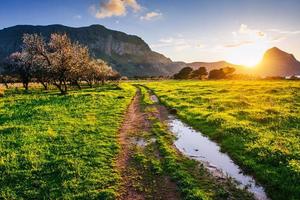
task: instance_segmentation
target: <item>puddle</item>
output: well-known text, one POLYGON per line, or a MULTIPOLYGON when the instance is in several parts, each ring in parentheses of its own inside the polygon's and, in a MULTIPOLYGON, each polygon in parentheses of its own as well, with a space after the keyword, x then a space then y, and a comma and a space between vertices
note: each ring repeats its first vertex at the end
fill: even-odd
MULTIPOLYGON (((177 139, 174 144, 179 151, 192 159, 199 161, 215 176, 223 179, 230 178, 236 181, 240 188, 245 188, 254 195, 255 199, 260 200, 269 200, 265 192, 263 187, 257 184, 254 178, 248 175, 244 175, 240 167, 234 163, 232 159, 225 153, 220 152, 220 148, 217 143, 214 142, 200 132, 199 132, 182 122, 174 116, 170 115, 168 123, 170 128, 170 131, 176 135, 177 139)), ((157 95, 151 95, 150 97, 153 102, 158 103, 159 101, 157 95)))
POLYGON ((159 101, 158 97, 155 95, 151 95, 150 98, 154 103, 158 103, 159 101))
POLYGON ((257 185, 253 177, 246 175, 244 175, 238 165, 235 164, 227 154, 220 152, 220 148, 217 143, 213 142, 209 138, 204 136, 199 132, 193 129, 173 116, 169 116, 169 122, 170 131, 177 136, 177 140, 175 141, 175 145, 179 151, 190 158, 201 162, 213 175, 221 178, 225 178, 230 177, 237 181, 239 187, 246 188, 249 192, 253 193, 257 200, 269 200, 262 186, 257 185))
POLYGON ((134 140, 134 144, 135 144, 140 147, 145 147, 147 145, 147 141, 143 140, 145 139, 139 138, 141 139, 135 138, 134 140))
POLYGON ((154 138, 150 138, 150 139, 146 141, 145 139, 141 138, 135 138, 133 141, 133 143, 140 147, 144 147, 151 143, 157 142, 156 141, 156 139, 154 138))

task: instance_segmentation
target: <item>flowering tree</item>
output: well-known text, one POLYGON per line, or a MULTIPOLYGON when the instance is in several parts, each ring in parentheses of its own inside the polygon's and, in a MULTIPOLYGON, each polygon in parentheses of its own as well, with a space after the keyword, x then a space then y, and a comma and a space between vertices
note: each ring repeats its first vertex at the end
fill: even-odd
POLYGON ((97 82, 104 84, 109 77, 118 77, 116 72, 102 60, 98 59, 98 60, 90 58, 88 48, 77 43, 72 43, 66 34, 55 34, 51 34, 50 40, 47 44, 41 35, 33 34, 25 34, 23 37, 23 41, 22 52, 17 52, 12 54, 9 59, 11 68, 13 74, 18 74, 26 90, 28 90, 28 85, 32 77, 36 78, 47 90, 48 84, 52 84, 60 90, 61 94, 67 94, 69 84, 74 84, 81 88, 80 83, 83 79, 91 86, 97 82))
POLYGON ((107 65, 108 64, 104 61, 100 59, 98 59, 94 62, 96 62, 96 72, 97 80, 102 82, 100 83, 103 85, 108 78, 113 74, 113 71, 111 67, 107 65))
POLYGON ((24 34, 23 39, 23 51, 30 55, 33 59, 33 75, 37 80, 39 82, 43 85, 46 90, 48 89, 48 85, 50 81, 50 73, 51 61, 50 54, 47 48, 47 46, 42 36, 35 34, 24 34))
MULTIPOLYGON (((73 44, 72 50, 73 54, 72 53, 73 58, 71 62, 72 67, 71 68, 70 75, 70 79, 71 83, 73 83, 80 89, 81 89, 80 85, 80 81, 83 80, 84 74, 89 70, 89 66, 90 58, 88 48, 76 43, 77 44, 73 44)), ((89 75, 92 76, 92 74, 89 75)))
POLYGON ((108 77, 113 74, 114 70, 113 72, 112 68, 107 65, 107 63, 100 59, 90 59, 88 66, 84 72, 84 79, 88 84, 91 88, 95 83, 102 81, 101 82, 103 85, 108 78, 108 77))
POLYGON ((32 69, 33 65, 33 59, 30 54, 27 53, 23 51, 22 52, 18 52, 12 53, 9 57, 9 61, 8 68, 11 74, 15 74, 21 81, 26 91, 28 91, 28 87, 32 77, 33 71, 32 69))

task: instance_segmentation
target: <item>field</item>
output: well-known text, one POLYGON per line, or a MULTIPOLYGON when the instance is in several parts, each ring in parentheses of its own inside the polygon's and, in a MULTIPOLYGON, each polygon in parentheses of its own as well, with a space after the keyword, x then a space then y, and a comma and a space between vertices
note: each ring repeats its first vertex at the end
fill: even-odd
POLYGON ((179 118, 219 143, 223 151, 227 152, 248 173, 254 175, 267 190, 268 195, 274 200, 288 199, 298 200, 300 195, 300 82, 292 81, 136 81, 132 82, 123 82, 118 85, 108 84, 90 89, 72 90, 66 95, 62 95, 56 90, 43 91, 40 86, 32 84, 29 93, 14 86, 1 92, 0 105, 0 199, 7 199, 173 199, 206 200, 215 199, 250 200, 254 197, 245 190, 240 189, 229 179, 221 179, 213 175, 201 164, 182 155, 174 146, 175 137, 169 130, 167 125, 168 113, 166 107, 176 111, 179 118), (161 102, 154 102, 151 96, 154 92, 159 98, 161 102))
MULTIPOLYGON (((136 188, 145 199, 171 199, 175 200, 179 199, 196 200, 221 200, 225 199, 240 200, 250 200, 254 197, 244 190, 238 189, 234 183, 230 180, 224 179, 220 179, 211 175, 204 166, 193 160, 187 158, 177 151, 173 144, 175 137, 169 130, 166 124, 167 116, 166 108, 158 103, 153 102, 150 97, 150 93, 147 88, 135 85, 140 93, 137 94, 140 109, 136 113, 140 113, 143 119, 136 122, 139 124, 145 124, 147 128, 143 131, 139 130, 133 132, 128 135, 130 141, 143 141, 139 144, 134 142, 130 144, 132 152, 127 169, 128 173, 126 173, 127 178, 132 179, 136 188)), ((123 198, 127 200, 132 198, 123 198)))
POLYGON ((220 143, 223 151, 227 152, 248 172, 254 175, 267 189, 268 193, 272 199, 299 199, 300 195, 300 82, 286 81, 171 81, 163 81, 159 82, 144 82, 143 84, 155 92, 163 104, 170 108, 175 108, 179 117, 187 123, 220 143))
POLYGON ((1 85, 0 86, 0 97, 4 95, 5 87, 1 85))
POLYGON ((72 91, 66 96, 59 95, 57 91, 42 92, 38 89, 32 89, 29 94, 23 94, 22 90, 11 89, 7 90, 4 97, 0 97, 0 199, 112 199, 116 198, 120 176, 114 167, 119 149, 117 138, 118 130, 123 119, 123 115, 136 90, 128 84, 121 84, 120 87, 111 85, 93 89, 86 89, 79 91, 72 91))

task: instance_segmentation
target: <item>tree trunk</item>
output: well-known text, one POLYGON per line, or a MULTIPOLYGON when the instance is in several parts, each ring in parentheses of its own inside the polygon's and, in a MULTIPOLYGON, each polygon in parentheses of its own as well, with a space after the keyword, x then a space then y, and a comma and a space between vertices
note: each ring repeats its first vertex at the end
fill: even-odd
POLYGON ((65 88, 63 88, 63 85, 61 80, 59 83, 53 83, 53 85, 55 85, 58 89, 60 91, 61 95, 65 95, 66 93, 65 88))
POLYGON ((5 81, 4 80, 4 84, 7 90, 8 89, 9 89, 8 83, 5 81))
POLYGON ((28 91, 29 87, 29 83, 27 82, 23 82, 23 88, 24 86, 26 93, 28 91))
POLYGON ((44 89, 44 90, 48 90, 48 83, 46 82, 41 81, 39 82, 43 85, 44 89))
POLYGON ((80 91, 82 89, 78 81, 75 81, 75 84, 78 88, 80 91))
POLYGON ((68 93, 67 92, 68 90, 66 81, 64 79, 63 84, 64 87, 63 88, 64 92, 63 93, 64 95, 68 93))
POLYGON ((92 81, 87 81, 87 83, 91 89, 93 86, 93 85, 92 81))

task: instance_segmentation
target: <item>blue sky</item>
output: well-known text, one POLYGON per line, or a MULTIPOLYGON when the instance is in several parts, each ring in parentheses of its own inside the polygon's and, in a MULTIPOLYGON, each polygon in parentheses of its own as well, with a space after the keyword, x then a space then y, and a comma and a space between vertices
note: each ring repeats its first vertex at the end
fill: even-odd
POLYGON ((2 0, 0 8, 0 29, 19 24, 30 24, 37 25, 60 24, 77 27, 95 24, 101 24, 109 28, 140 36, 149 44, 151 48, 175 60, 192 61, 209 61, 226 60, 238 64, 252 65, 259 61, 264 51, 272 46, 276 46, 288 52, 293 53, 300 61, 300 0, 294 0, 170 0, 47 0, 2 0))

